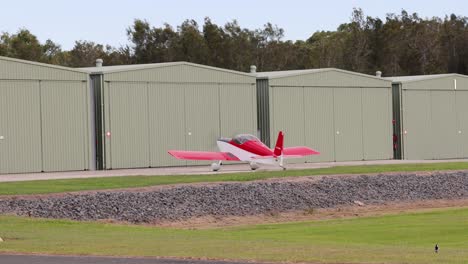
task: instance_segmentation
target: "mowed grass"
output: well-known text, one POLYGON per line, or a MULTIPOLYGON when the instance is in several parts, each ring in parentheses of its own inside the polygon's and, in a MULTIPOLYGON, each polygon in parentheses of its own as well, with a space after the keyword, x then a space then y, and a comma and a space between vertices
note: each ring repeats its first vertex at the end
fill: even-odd
POLYGON ((250 181, 270 178, 308 176, 319 175, 342 174, 353 174, 374 173, 393 172, 432 171, 455 170, 464 170, 468 169, 468 162, 446 162, 448 163, 415 164, 370 165, 358 166, 340 166, 328 168, 299 170, 246 172, 238 173, 221 174, 199 175, 178 175, 156 176, 133 176, 94 178, 80 179, 50 180, 11 182, 0 183, 0 195, 41 194, 91 190, 110 189, 141 187, 185 183, 215 182, 244 181, 250 181))
POLYGON ((222 259, 251 260, 273 262, 376 263, 465 263, 468 259, 468 208, 440 209, 429 212, 362 218, 248 226, 211 229, 188 230, 142 226, 56 220, 33 219, 8 216, 0 216, 0 236, 6 241, 0 244, 0 253, 19 252, 55 254, 133 256, 188 257, 222 259), (435 254, 433 249, 435 242, 440 244, 440 252, 435 254))

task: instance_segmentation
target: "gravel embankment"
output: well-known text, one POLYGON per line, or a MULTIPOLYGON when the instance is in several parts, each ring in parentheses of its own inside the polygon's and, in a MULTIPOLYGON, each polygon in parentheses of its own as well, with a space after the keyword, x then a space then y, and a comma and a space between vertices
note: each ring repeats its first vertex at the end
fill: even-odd
POLYGON ((312 177, 300 179, 238 183, 224 183, 204 185, 183 185, 138 192, 132 191, 105 191, 93 193, 69 194, 59 196, 23 198, 0 198, 0 213, 9 213, 25 216, 52 218, 65 218, 79 220, 111 219, 136 223, 148 223, 172 220, 183 220, 193 217, 210 216, 241 216, 309 209, 314 208, 328 208, 343 205, 350 205, 357 200, 367 204, 376 204, 393 201, 409 201, 433 199, 459 199, 468 197, 468 171, 462 172, 434 173, 429 175, 401 174, 366 176, 331 176, 323 177, 318 180, 312 177))

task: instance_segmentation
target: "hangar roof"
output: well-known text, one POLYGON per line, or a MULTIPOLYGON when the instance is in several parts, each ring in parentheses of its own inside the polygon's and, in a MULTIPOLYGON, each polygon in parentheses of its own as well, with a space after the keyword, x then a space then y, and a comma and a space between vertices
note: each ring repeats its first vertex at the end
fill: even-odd
POLYGON ((214 67, 198 64, 182 61, 178 62, 170 62, 158 63, 144 64, 122 65, 110 66, 92 67, 78 68, 81 70, 85 71, 89 73, 99 74, 104 73, 112 73, 132 71, 152 69, 155 68, 167 67, 185 65, 196 67, 218 71, 227 72, 234 74, 238 74, 253 77, 253 75, 247 73, 231 70, 214 67))
POLYGON ((332 71, 342 73, 355 75, 365 77, 377 79, 381 80, 384 79, 376 76, 359 73, 340 69, 334 68, 320 68, 318 69, 313 69, 295 70, 281 71, 259 72, 255 73, 256 77, 262 79, 264 78, 271 79, 289 77, 302 75, 306 74, 310 74, 323 72, 327 72, 332 71))
POLYGON ((451 74, 443 74, 423 75, 405 76, 385 77, 384 79, 390 80, 393 82, 403 82, 401 83, 408 82, 421 81, 426 80, 435 79, 453 76, 463 77, 467 78, 468 77, 460 74, 453 73, 449 73, 451 74))
POLYGON ((5 61, 12 63, 28 65, 42 67, 60 70, 63 70, 73 72, 85 73, 83 70, 72 68, 56 65, 44 63, 37 62, 26 60, 19 59, 8 57, 0 56, 0 60, 5 61))
POLYGON ((369 75, 335 68, 322 68, 320 69, 292 70, 286 71, 259 72, 253 74, 257 77, 257 81, 267 81, 269 86, 302 86, 313 87, 313 86, 320 87, 363 87, 386 88, 390 88, 391 85, 391 81, 373 75, 369 75))
POLYGON ((80 70, 71 68, 48 64, 35 62, 24 60, 0 56, 0 79, 12 79, 23 80, 27 79, 34 80, 87 80, 87 72, 80 70))

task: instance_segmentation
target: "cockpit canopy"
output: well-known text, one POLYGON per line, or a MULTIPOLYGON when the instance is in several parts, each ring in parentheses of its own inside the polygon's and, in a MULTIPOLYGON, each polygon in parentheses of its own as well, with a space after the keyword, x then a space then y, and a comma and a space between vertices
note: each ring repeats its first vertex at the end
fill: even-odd
POLYGON ((252 135, 248 134, 239 134, 232 139, 234 143, 241 145, 242 144, 248 141, 255 141, 260 142, 260 140, 256 137, 252 135))

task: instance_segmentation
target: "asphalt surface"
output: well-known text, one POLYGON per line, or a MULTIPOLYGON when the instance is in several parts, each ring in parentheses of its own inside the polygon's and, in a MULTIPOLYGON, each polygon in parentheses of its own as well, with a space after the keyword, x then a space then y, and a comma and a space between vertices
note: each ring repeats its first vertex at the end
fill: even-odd
POLYGON ((252 264, 252 262, 239 262, 217 261, 195 260, 162 259, 150 258, 127 258, 105 257, 79 256, 61 256, 27 255, 0 255, 0 263, 3 264, 193 264, 248 264, 252 264))
MULTIPOLYGON (((251 172, 249 164, 227 164, 222 166, 220 171, 216 172, 211 171, 210 165, 197 166, 175 167, 151 168, 121 169, 94 171, 80 171, 58 172, 33 173, 17 174, 4 174, 0 175, 0 182, 26 181, 33 180, 63 179, 80 178, 110 177, 115 176, 128 176, 149 175, 153 176, 164 175, 182 175, 205 174, 235 173, 240 172, 251 172)), ((334 162, 286 164, 287 169, 306 169, 323 168, 339 166, 368 165, 406 164, 419 163, 465 162, 468 162, 468 159, 455 159, 453 160, 388 160, 366 161, 334 162)), ((281 170, 281 168, 274 166, 261 166, 257 171, 270 171, 281 170)))

